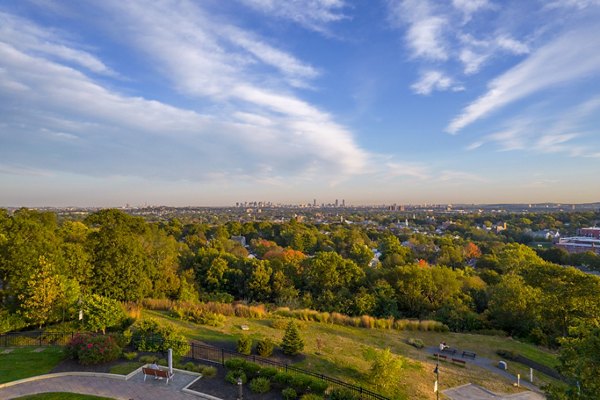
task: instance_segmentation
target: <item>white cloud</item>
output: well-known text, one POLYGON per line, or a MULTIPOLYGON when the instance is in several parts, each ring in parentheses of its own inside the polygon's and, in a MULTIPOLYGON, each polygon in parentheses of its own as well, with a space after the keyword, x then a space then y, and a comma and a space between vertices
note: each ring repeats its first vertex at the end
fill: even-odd
POLYGON ((278 18, 290 20, 308 29, 322 33, 328 33, 328 24, 348 18, 342 11, 347 7, 344 0, 288 0, 284 1, 270 0, 239 0, 244 4, 265 14, 278 18))
POLYGON ((0 40, 9 43, 19 43, 19 48, 32 54, 41 54, 61 60, 73 63, 96 73, 108 75, 114 75, 114 72, 95 56, 85 51, 71 47, 71 44, 54 31, 45 30, 30 21, 1 12, 0 13, 0 40))
POLYGON ((455 85, 451 78, 439 71, 427 71, 422 73, 419 80, 412 85, 411 87, 415 93, 423 95, 429 95, 435 90, 440 91, 444 91, 452 89, 455 90, 460 90, 459 86, 455 85))
POLYGON ((430 179, 430 172, 429 168, 421 164, 404 162, 388 162, 386 164, 388 177, 405 177, 416 178, 421 180, 430 179))
MULTIPOLYGON (((350 132, 327 113, 292 94, 286 86, 289 77, 309 79, 315 71, 290 55, 274 48, 252 35, 241 41, 233 27, 215 31, 212 24, 203 25, 202 12, 190 3, 176 11, 167 3, 150 7, 145 3, 104 3, 124 30, 122 37, 129 38, 137 51, 141 49, 165 76, 171 78, 175 87, 194 98, 205 100, 221 111, 208 116, 193 110, 171 106, 159 101, 118 93, 89 78, 85 73, 45 53, 28 54, 19 40, 0 42, 0 112, 7 116, 0 134, 0 160, 26 160, 34 168, 48 168, 98 176, 123 175, 196 181, 233 179, 260 182, 276 182, 291 177, 317 177, 334 182, 349 176, 363 173, 371 156, 356 144, 350 132), (263 73, 260 68, 276 66, 282 79, 272 80, 273 73, 263 73), (28 143, 28 154, 10 151, 28 143), (15 111, 10 108, 15 101, 29 106, 15 111), (68 150, 70 157, 56 157, 68 150)), ((40 27, 35 37, 45 37, 40 27)))
POLYGON ((526 44, 507 36, 501 36, 496 39, 497 44, 500 48, 509 52, 513 54, 518 55, 528 54, 530 51, 529 47, 526 44))
POLYGON ((549 2, 544 6, 549 9, 564 8, 572 8, 580 10, 583 10, 590 7, 600 6, 600 0, 557 0, 549 2))
POLYGON ((446 129, 450 133, 454 134, 481 118, 511 103, 543 90, 562 84, 591 76, 600 72, 600 37, 594 29, 580 29, 563 35, 536 50, 526 59, 488 84, 488 92, 464 108, 462 112, 450 122, 446 129))
POLYGON ((449 56, 446 42, 443 34, 448 27, 448 22, 446 18, 433 12, 431 4, 426 0, 389 0, 388 5, 391 13, 390 18, 393 24, 397 26, 407 25, 408 26, 405 38, 407 45, 412 51, 413 57, 431 60, 447 60, 449 56))
POLYGON ((493 9, 494 5, 490 1, 486 0, 452 0, 452 5, 463 13, 466 20, 470 20, 471 15, 481 10, 489 9, 493 9))

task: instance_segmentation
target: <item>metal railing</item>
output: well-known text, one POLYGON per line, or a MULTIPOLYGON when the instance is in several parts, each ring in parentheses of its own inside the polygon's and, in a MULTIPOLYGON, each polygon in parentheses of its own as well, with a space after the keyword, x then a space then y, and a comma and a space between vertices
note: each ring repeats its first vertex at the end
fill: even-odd
MULTIPOLYGON (((362 387, 342 381, 341 380, 308 370, 270 359, 253 355, 244 355, 227 349, 210 346, 192 341, 189 343, 190 349, 184 357, 191 359, 211 362, 224 366, 226 361, 233 358, 241 358, 255 363, 262 366, 267 366, 276 368, 281 371, 307 375, 321 380, 327 383, 331 386, 345 389, 352 392, 362 399, 391 400, 386 397, 362 387)), ((45 346, 66 346, 75 335, 89 334, 91 333, 30 331, 32 332, 16 332, 0 334, 0 347, 45 346)), ((146 344, 155 341, 160 341, 160 339, 151 337, 145 337, 146 344)))

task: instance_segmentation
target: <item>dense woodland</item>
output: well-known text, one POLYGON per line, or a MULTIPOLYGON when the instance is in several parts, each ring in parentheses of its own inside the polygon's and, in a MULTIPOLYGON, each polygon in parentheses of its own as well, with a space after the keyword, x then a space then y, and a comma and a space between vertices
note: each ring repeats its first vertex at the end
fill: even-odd
POLYGON ((136 302, 146 298, 164 298, 194 302, 203 301, 261 303, 361 316, 432 319, 445 323, 452 331, 504 332, 544 346, 563 347, 564 374, 578 376, 580 365, 574 349, 597 346, 600 336, 600 279, 565 265, 598 266, 598 257, 592 254, 572 256, 556 249, 535 250, 528 246, 527 229, 560 229, 564 232, 595 223, 600 217, 599 213, 576 213, 517 215, 506 216, 510 229, 497 233, 477 227, 492 223, 492 216, 470 215, 443 217, 434 222, 428 215, 414 218, 420 232, 403 227, 388 216, 373 217, 368 224, 354 216, 354 223, 302 223, 293 218, 284 223, 224 221, 212 224, 174 219, 163 222, 150 222, 110 208, 91 214, 81 221, 65 219, 59 222, 55 213, 22 209, 11 213, 0 209, 0 299, 2 306, 0 332, 75 319, 82 300, 93 294, 120 301, 136 302), (445 218, 446 228, 442 234, 435 234, 435 228, 445 218), (231 236, 243 236, 248 243, 246 248, 231 236), (372 261, 374 248, 382 252, 379 261, 372 261))

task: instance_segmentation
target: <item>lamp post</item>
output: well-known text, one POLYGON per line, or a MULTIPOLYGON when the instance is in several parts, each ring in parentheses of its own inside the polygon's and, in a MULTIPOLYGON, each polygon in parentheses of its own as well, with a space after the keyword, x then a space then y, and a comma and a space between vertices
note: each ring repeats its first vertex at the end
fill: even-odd
POLYGON ((434 390, 436 394, 436 399, 439 400, 439 352, 437 355, 436 364, 435 368, 433 372, 435 373, 436 377, 435 383, 434 386, 434 390))
POLYGON ((238 400, 243 400, 243 387, 242 389, 243 383, 241 377, 238 377, 237 381, 238 389, 238 400))

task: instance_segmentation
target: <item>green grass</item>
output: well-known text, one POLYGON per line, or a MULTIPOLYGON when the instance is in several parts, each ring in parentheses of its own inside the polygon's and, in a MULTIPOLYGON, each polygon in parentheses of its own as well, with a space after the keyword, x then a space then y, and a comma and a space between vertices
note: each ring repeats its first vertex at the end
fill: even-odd
POLYGON ((111 398, 80 394, 75 393, 59 392, 51 392, 49 393, 44 393, 32 395, 25 396, 16 398, 15 400, 115 400, 111 398))
MULTIPOLYGON (((385 330, 358 328, 313 322, 297 321, 305 346, 303 354, 294 365, 343 380, 379 392, 383 392, 369 382, 368 376, 374 349, 390 348, 393 353, 403 358, 404 364, 403 372, 392 389, 386 393, 396 399, 434 399, 431 387, 431 373, 435 362, 429 358, 424 350, 419 350, 405 343, 408 338, 417 338, 422 340, 426 346, 436 346, 442 341, 446 341, 450 346, 475 352, 480 356, 496 361, 501 359, 496 354, 497 349, 506 349, 514 351, 540 363, 551 366, 556 365, 556 356, 544 349, 504 337, 451 333, 385 330), (317 337, 321 345, 317 349, 317 337)), ((255 340, 269 337, 279 346, 284 330, 271 328, 271 319, 247 319, 235 317, 228 317, 223 327, 201 326, 172 318, 163 312, 144 310, 143 316, 165 320, 179 327, 188 338, 200 340, 216 346, 222 346, 235 343, 242 334, 249 335, 255 340), (249 331, 243 333, 239 327, 243 324, 249 326, 249 331)), ((443 369, 443 384, 441 390, 471 382, 485 387, 493 391, 513 393, 519 389, 512 388, 512 383, 495 374, 469 364, 465 367, 446 363, 443 369)))
POLYGON ((8 382, 42 374, 49 373, 64 357, 62 349, 57 347, 47 347, 41 352, 35 352, 33 347, 18 348, 8 354, 0 354, 0 383, 8 382))
POLYGON ((144 363, 140 362, 130 361, 132 362, 126 362, 118 364, 110 368, 109 372, 113 374, 126 375, 127 375, 132 372, 144 365, 144 363))

